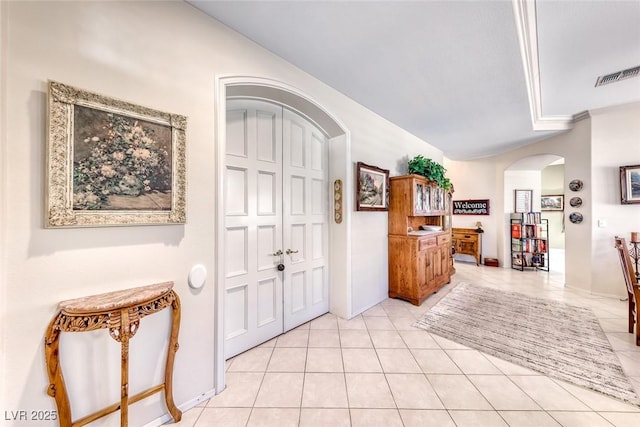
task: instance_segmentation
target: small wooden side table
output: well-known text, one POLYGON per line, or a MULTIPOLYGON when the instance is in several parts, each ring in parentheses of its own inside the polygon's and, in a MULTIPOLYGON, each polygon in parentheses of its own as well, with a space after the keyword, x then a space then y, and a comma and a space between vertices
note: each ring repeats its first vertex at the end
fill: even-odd
POLYGON ((476 265, 479 266, 482 260, 482 234, 475 229, 465 228, 452 228, 452 242, 457 254, 463 254, 473 256, 476 262, 476 265))
POLYGON ((172 290, 173 282, 166 282, 157 284, 59 302, 59 310, 50 323, 45 334, 45 356, 50 384, 47 393, 56 400, 60 427, 83 426, 120 409, 121 426, 128 426, 128 405, 134 403, 161 391, 165 392, 165 401, 169 412, 176 422, 180 421, 182 413, 175 405, 172 393, 172 382, 174 359, 179 346, 177 341, 181 314, 179 296, 172 290), (121 401, 75 421, 72 420, 70 402, 66 389, 59 358, 59 338, 61 332, 85 332, 108 327, 110 336, 121 344, 121 401), (139 328, 140 319, 146 316, 162 310, 168 307, 172 308, 172 323, 165 369, 164 383, 150 388, 129 398, 128 392, 129 358, 129 341, 135 334, 139 328))

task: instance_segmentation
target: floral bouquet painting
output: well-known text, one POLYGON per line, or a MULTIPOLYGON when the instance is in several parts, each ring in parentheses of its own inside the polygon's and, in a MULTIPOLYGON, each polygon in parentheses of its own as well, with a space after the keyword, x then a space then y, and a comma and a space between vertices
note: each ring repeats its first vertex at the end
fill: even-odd
POLYGON ((74 113, 73 197, 73 210, 124 210, 138 209, 168 210, 171 206, 171 127, 86 107, 76 106, 74 113))
POLYGON ((47 173, 45 197, 45 228, 181 224, 186 223, 186 138, 187 116, 161 111, 56 82, 50 81, 48 85, 48 104, 47 173))

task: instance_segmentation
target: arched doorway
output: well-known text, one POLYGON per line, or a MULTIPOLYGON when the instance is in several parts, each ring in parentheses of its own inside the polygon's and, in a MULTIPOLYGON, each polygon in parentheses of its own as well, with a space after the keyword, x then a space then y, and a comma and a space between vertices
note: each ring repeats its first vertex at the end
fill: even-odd
MULTIPOLYGON (((564 283, 565 263, 565 255, 564 210, 558 209, 543 209, 541 200, 543 196, 564 196, 564 157, 552 154, 543 154, 525 157, 511 164, 504 172, 504 192, 505 224, 509 224, 510 213, 514 211, 514 193, 515 189, 533 190, 532 211, 541 211, 542 217, 548 221, 549 238, 547 243, 549 258, 549 272, 556 276, 557 280, 564 283)), ((510 250, 511 246, 510 233, 505 231, 504 250, 505 267, 510 267, 510 250)))
MULTIPOLYGON (((215 302, 216 314, 214 360, 215 389, 217 394, 223 390, 225 382, 224 375, 225 362, 224 351, 225 304, 224 291, 225 273, 224 269, 226 253, 223 238, 224 217, 223 204, 225 193, 225 182, 226 124, 227 100, 237 98, 263 100, 281 105, 297 113, 312 122, 327 135, 329 147, 329 184, 341 179, 344 194, 352 194, 353 178, 349 172, 351 164, 350 153, 350 135, 346 127, 320 104, 294 87, 274 80, 256 77, 230 76, 216 78, 216 142, 217 148, 216 199, 219 203, 216 212, 216 283, 215 302)), ((329 261, 330 269, 329 286, 330 312, 345 318, 351 317, 351 281, 350 276, 351 256, 350 245, 351 199, 345 196, 342 201, 344 205, 342 210, 343 214, 340 222, 330 220, 329 233, 329 261)))

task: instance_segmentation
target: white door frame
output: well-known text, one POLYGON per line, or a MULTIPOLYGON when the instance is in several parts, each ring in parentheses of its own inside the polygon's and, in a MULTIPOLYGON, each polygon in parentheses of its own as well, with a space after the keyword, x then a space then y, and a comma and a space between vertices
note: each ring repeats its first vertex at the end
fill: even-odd
POLYGON ((339 179, 343 181, 343 199, 342 222, 338 224, 331 218, 329 230, 330 241, 329 254, 330 275, 329 284, 330 312, 347 319, 352 317, 351 302, 351 251, 350 226, 354 183, 353 170, 350 155, 350 134, 347 128, 332 114, 320 104, 293 86, 271 79, 249 76, 215 76, 215 142, 217 147, 216 154, 216 220, 215 232, 216 240, 214 265, 216 265, 214 301, 215 318, 214 357, 214 385, 216 395, 225 388, 224 325, 224 268, 225 262, 224 239, 224 181, 226 138, 226 102, 228 97, 237 97, 261 99, 277 103, 295 111, 309 119, 327 134, 329 141, 329 183, 339 179))

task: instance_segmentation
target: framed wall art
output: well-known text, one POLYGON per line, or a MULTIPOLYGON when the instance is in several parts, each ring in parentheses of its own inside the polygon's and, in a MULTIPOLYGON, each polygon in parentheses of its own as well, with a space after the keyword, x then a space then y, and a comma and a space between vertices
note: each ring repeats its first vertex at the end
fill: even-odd
POLYGON ((526 213, 532 211, 532 206, 533 190, 520 190, 516 189, 514 192, 514 212, 519 213, 526 213))
POLYGON ((640 165, 634 165, 630 166, 620 166, 620 173, 621 203, 624 204, 635 204, 640 203, 640 165))
POLYGON ((542 195, 541 198, 541 211, 564 211, 564 195, 542 195))
POLYGON ((388 211, 389 175, 389 171, 384 169, 358 162, 356 166, 356 210, 361 211, 388 211))
POLYGON ((186 117, 158 111, 55 82, 49 82, 48 101, 47 190, 45 227, 79 227, 166 224, 182 224, 186 222, 186 117))

